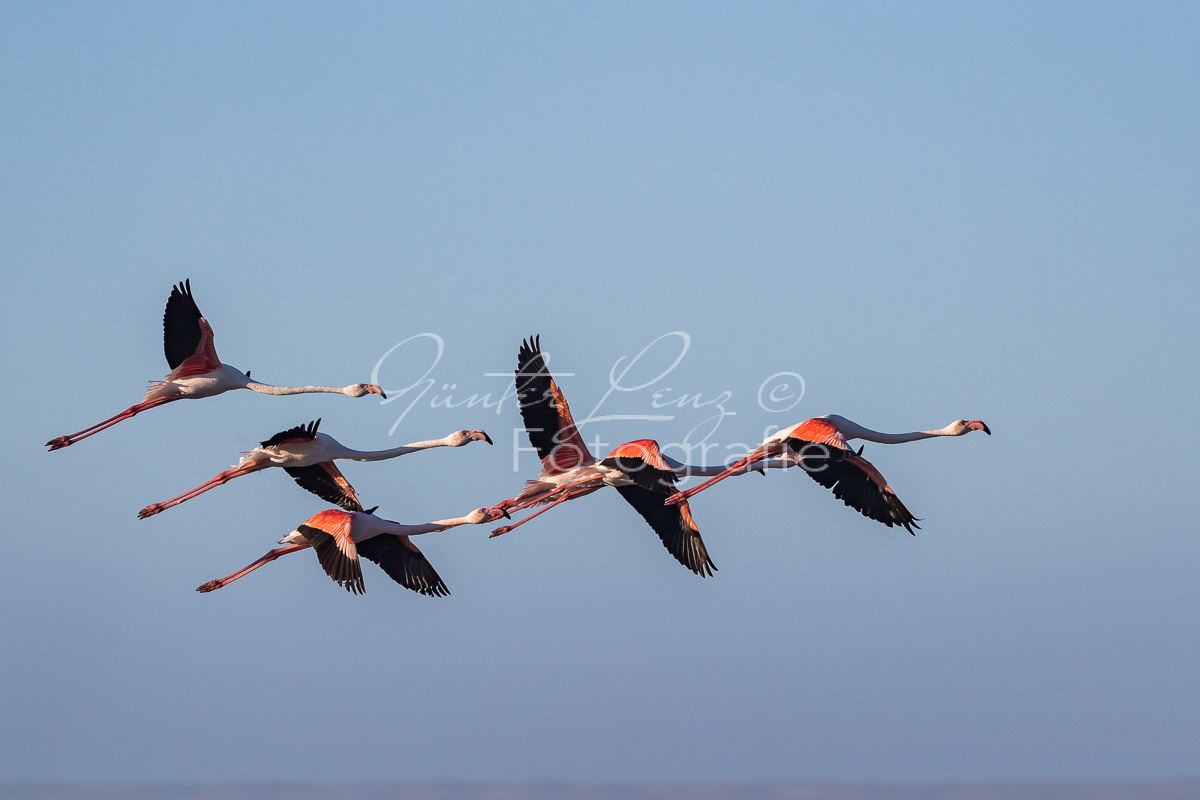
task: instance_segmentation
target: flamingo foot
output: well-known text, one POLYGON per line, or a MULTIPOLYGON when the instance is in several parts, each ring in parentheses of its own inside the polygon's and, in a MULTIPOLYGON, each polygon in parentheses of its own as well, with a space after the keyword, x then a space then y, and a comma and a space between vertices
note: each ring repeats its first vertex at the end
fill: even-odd
POLYGON ((144 519, 162 512, 164 508, 161 503, 154 503, 149 505, 138 512, 138 519, 144 519))
POLYGON ((688 497, 686 492, 676 492, 665 499, 664 504, 667 505, 677 505, 687 500, 688 497))
POLYGON ((503 526, 494 530, 489 536, 489 538, 493 538, 509 532, 515 526, 503 526))
POLYGON ((196 591, 202 593, 207 593, 220 588, 225 584, 219 579, 214 579, 196 588, 196 591))
POLYGON ((45 446, 49 448, 48 452, 67 447, 73 443, 72 439, 68 436, 59 436, 47 442, 45 446))

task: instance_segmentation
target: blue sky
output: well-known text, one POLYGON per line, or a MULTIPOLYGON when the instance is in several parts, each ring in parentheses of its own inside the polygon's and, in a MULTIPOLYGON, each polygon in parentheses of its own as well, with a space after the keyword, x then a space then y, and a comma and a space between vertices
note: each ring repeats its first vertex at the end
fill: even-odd
MULTIPOLYGON (((0 565, 0 781, 889 780, 1154 777, 1195 773, 1200 712, 1199 544, 1191 501, 1196 469, 1199 11, 1190 3, 368 4, 6 3, 0 6, 0 253, 6 266, 2 307, 8 546, 0 565), (363 598, 338 590, 307 553, 286 558, 211 596, 192 589, 253 559, 323 505, 275 471, 242 479, 144 522, 135 511, 201 482, 271 433, 311 419, 351 447, 382 448, 480 426, 498 443, 344 468, 366 502, 404 523, 457 515, 512 495, 537 469, 527 452, 514 463, 515 406, 437 406, 504 389, 522 337, 538 332, 578 415, 608 392, 613 366, 667 335, 638 362, 651 386, 607 397, 604 414, 664 414, 654 397, 729 397, 713 442, 755 444, 767 429, 832 411, 879 430, 908 431, 980 416, 996 434, 866 449, 924 527, 915 539, 858 517, 801 474, 734 479, 695 499, 693 509, 719 573, 703 581, 679 567, 613 491, 570 502, 505 538, 462 527, 419 542, 454 594, 436 601, 404 591, 368 564, 363 598), (273 384, 365 381, 390 347, 421 333, 379 368, 392 396, 425 373, 435 335, 443 346, 433 389, 400 418, 405 400, 232 395, 157 409, 59 453, 40 444, 118 412, 163 374, 160 314, 171 284, 189 277, 223 359, 273 384), (755 398, 769 375, 802 375, 805 392, 788 411, 766 411, 755 398)), ((713 414, 712 407, 674 409, 665 420, 608 420, 587 427, 609 445, 637 437, 677 443, 713 414)))

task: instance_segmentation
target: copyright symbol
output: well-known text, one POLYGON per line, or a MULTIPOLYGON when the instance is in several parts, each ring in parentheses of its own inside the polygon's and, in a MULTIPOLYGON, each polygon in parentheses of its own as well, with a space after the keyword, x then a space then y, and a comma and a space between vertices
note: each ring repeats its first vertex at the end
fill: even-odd
POLYGON ((803 377, 797 373, 789 371, 781 371, 768 376, 760 385, 757 395, 758 403, 763 410, 769 412, 784 412, 790 410, 798 405, 803 397, 806 386, 803 377))

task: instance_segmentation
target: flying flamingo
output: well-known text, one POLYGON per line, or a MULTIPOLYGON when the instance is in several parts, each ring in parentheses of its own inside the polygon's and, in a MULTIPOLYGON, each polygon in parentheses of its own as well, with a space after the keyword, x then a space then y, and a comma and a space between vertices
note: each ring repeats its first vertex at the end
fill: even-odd
POLYGON ((152 516, 238 477, 272 467, 282 467, 303 488, 334 504, 351 511, 361 511, 362 507, 353 487, 349 484, 333 462, 337 459, 361 461, 375 461, 393 458, 439 446, 459 447, 474 441, 485 441, 492 444, 490 437, 482 430, 459 430, 440 439, 415 442, 399 447, 375 451, 361 451, 348 448, 329 435, 318 432, 320 419, 278 433, 261 443, 259 447, 245 453, 237 466, 222 472, 192 490, 165 501, 151 504, 140 511, 138 517, 143 519, 152 516))
POLYGON ((284 555, 311 547, 315 550, 321 567, 336 582, 352 593, 364 593, 364 583, 358 556, 363 556, 379 565, 394 581, 422 595, 441 596, 449 594, 446 585, 423 554, 411 541, 410 536, 440 531, 460 525, 492 522, 502 516, 501 510, 479 508, 464 516, 415 525, 406 525, 377 517, 370 511, 325 510, 313 516, 278 542, 286 546, 270 550, 264 556, 226 577, 210 581, 197 588, 197 592, 211 592, 284 555))
POLYGON ((379 385, 358 383, 341 388, 324 386, 279 387, 250 380, 250 374, 220 362, 215 350, 212 328, 199 310, 190 290, 190 279, 172 288, 164 314, 164 350, 170 370, 164 381, 153 381, 141 402, 108 419, 76 433, 57 437, 46 443, 50 451, 66 447, 148 409, 181 399, 195 399, 214 396, 235 389, 248 389, 262 394, 283 395, 310 393, 338 393, 354 398, 374 393, 387 398, 379 385))
POLYGON ((494 507, 505 513, 538 505, 546 506, 519 522, 495 529, 491 536, 504 534, 563 502, 611 485, 643 517, 675 559, 702 578, 715 570, 686 502, 667 507, 662 500, 673 491, 676 479, 675 468, 687 469, 684 465, 666 460, 654 439, 642 439, 619 445, 602 461, 592 456, 575 426, 567 401, 548 371, 540 349, 539 336, 522 342, 516 374, 517 394, 526 431, 543 464, 537 481, 529 481, 519 495, 494 507))
POLYGON ((743 473, 759 466, 800 466, 817 482, 833 491, 834 496, 869 518, 889 526, 899 525, 915 535, 916 519, 900 500, 877 469, 862 456, 862 447, 855 453, 848 442, 857 439, 880 443, 895 444, 942 436, 961 436, 972 431, 982 431, 990 436, 990 429, 980 420, 957 420, 940 429, 898 434, 883 433, 871 430, 838 415, 827 415, 810 419, 776 432, 753 451, 710 479, 687 490, 674 493, 666 500, 667 504, 686 503, 689 498, 731 475, 743 473))

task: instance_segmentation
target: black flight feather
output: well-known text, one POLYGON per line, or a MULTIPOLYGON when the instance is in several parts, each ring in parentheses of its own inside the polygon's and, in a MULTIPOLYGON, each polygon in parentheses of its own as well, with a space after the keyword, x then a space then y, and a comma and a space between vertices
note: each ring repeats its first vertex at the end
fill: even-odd
POLYGON ((414 551, 403 543, 396 535, 382 534, 365 540, 356 544, 360 555, 376 563, 394 580, 401 585, 418 593, 429 596, 441 596, 448 595, 449 591, 443 581, 423 554, 414 551))
POLYGON ((192 295, 189 279, 173 287, 165 308, 163 323, 164 329, 164 353, 170 369, 174 370, 185 360, 194 354, 201 340, 202 335, 200 325, 201 313, 192 295))
POLYGON ((646 489, 639 486, 618 486, 617 491, 636 510, 657 534, 665 547, 677 561, 701 577, 711 576, 716 568, 708 554, 700 534, 696 528, 688 522, 690 515, 685 516, 684 510, 686 503, 669 506, 663 503, 663 493, 646 489))
POLYGON ((360 564, 357 558, 350 559, 339 548, 336 540, 331 534, 308 525, 299 525, 298 530, 313 548, 317 555, 320 565, 329 577, 352 593, 362 594, 365 590, 360 564))
POLYGON ((272 447, 292 439, 308 441, 314 440, 321 421, 319 418, 306 424, 302 424, 275 434, 268 439, 260 443, 260 447, 272 447))

